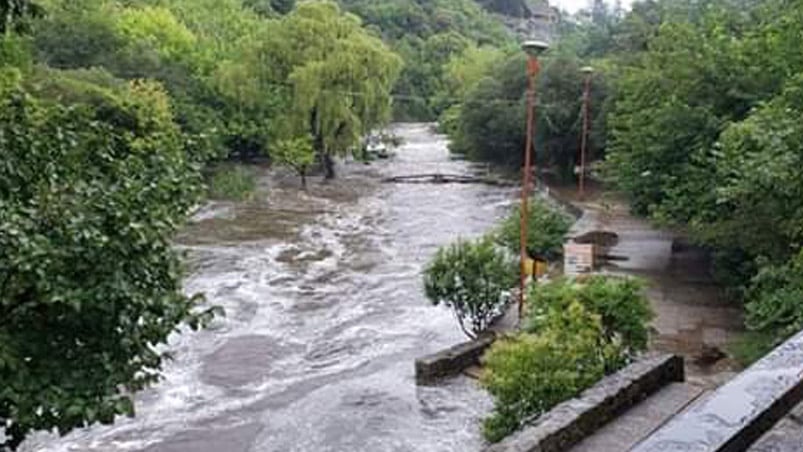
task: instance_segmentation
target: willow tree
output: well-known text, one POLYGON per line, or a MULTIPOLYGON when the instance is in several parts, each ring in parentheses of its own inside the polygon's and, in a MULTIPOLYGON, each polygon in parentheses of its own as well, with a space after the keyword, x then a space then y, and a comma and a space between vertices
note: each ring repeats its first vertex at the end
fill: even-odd
POLYGON ((280 133, 294 137, 311 135, 317 152, 323 161, 327 178, 335 177, 333 156, 346 154, 367 132, 388 121, 391 110, 391 92, 402 65, 401 59, 387 48, 381 40, 363 28, 361 21, 354 15, 342 12, 336 4, 331 2, 311 2, 300 4, 294 11, 266 28, 265 36, 250 53, 252 59, 243 66, 255 71, 261 71, 262 83, 274 88, 279 85, 290 94, 285 117, 287 124, 280 133))

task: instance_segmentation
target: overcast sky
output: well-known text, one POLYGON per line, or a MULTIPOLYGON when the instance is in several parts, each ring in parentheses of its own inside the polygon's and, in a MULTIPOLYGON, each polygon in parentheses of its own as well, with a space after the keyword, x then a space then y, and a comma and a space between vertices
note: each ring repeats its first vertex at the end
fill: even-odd
MULTIPOLYGON (((568 10, 569 12, 573 13, 582 8, 590 7, 591 0, 551 0, 550 4, 557 6, 562 9, 568 10)), ((627 9, 632 2, 632 0, 622 0, 623 7, 627 9)), ((614 0, 607 0, 606 3, 613 3, 614 0)))

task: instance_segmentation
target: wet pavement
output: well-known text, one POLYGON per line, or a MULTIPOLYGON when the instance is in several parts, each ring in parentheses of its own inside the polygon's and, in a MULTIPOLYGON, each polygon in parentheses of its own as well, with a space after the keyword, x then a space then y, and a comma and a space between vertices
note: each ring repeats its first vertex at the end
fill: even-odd
POLYGON ((405 141, 396 159, 368 166, 358 163, 342 164, 340 180, 327 184, 312 182, 308 192, 301 191, 296 177, 264 174, 258 196, 244 204, 213 203, 198 212, 179 240, 189 256, 192 272, 185 285, 188 293, 205 292, 208 303, 223 306, 228 313, 205 332, 174 335, 168 347, 176 359, 166 365, 163 382, 137 396, 137 417, 72 433, 66 438, 40 436, 26 444, 24 451, 61 452, 301 452, 313 451, 420 452, 472 451, 481 449, 480 421, 492 407, 490 399, 473 381, 462 377, 434 387, 417 387, 414 378, 414 359, 465 340, 448 310, 432 307, 424 297, 420 273, 436 249, 458 238, 482 235, 502 216, 516 197, 514 189, 480 185, 380 184, 383 177, 421 173, 473 174, 476 170, 468 163, 450 159, 445 138, 432 133, 427 125, 400 126, 396 131, 405 141))
MULTIPOLYGON (((583 202, 577 202, 586 212, 572 229, 572 236, 581 236, 595 232, 614 233, 615 240, 605 237, 610 242, 603 252, 610 259, 602 261, 601 271, 605 273, 630 275, 643 278, 647 283, 650 302, 655 314, 651 348, 656 351, 675 353, 685 357, 689 378, 708 387, 715 387, 732 377, 739 368, 738 364, 727 357, 725 351, 728 344, 743 332, 742 310, 738 303, 730 299, 722 288, 715 284, 711 275, 709 258, 705 252, 686 243, 680 234, 654 227, 648 220, 632 216, 625 201, 609 194, 598 194, 583 202)), ((570 199, 574 193, 563 191, 558 195, 570 199)))

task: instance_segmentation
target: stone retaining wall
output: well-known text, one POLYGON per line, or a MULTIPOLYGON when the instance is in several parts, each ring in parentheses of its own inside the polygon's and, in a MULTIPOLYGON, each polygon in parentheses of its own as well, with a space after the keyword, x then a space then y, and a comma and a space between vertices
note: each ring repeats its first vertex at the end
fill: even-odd
MULTIPOLYGON (((739 452, 744 451, 803 400, 803 332, 801 332, 709 396, 692 405, 689 409, 674 418, 646 440, 634 448, 633 452, 677 452, 693 450, 697 452, 739 452)), ((781 452, 785 449, 773 449, 781 452)))
POLYGON ((672 355, 660 355, 645 358, 604 379, 575 398, 558 405, 554 409, 533 421, 530 425, 499 443, 487 448, 484 452, 561 452, 567 450, 631 407, 637 404, 670 383, 684 381, 684 364, 682 358, 672 355))
POLYGON ((479 363, 481 356, 495 341, 496 335, 491 332, 476 340, 457 345, 448 349, 416 360, 415 365, 416 380, 418 384, 429 384, 443 378, 458 375, 466 369, 479 363))

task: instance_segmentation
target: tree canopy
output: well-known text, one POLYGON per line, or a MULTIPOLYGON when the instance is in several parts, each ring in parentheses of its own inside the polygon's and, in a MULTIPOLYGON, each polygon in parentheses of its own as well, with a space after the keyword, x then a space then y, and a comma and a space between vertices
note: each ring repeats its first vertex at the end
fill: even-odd
POLYGON ((628 37, 638 52, 614 57, 620 65, 608 119, 609 133, 607 173, 616 184, 630 196, 635 211, 688 231, 696 241, 710 248, 717 258, 716 273, 746 301, 749 326, 781 339, 802 325, 784 300, 798 288, 788 276, 800 270, 795 260, 803 244, 801 239, 803 179, 799 171, 803 147, 803 113, 799 106, 803 98, 803 60, 799 51, 799 31, 803 23, 803 2, 797 1, 766 0, 759 2, 713 0, 706 2, 649 2, 637 8, 623 20, 616 38, 628 37))
POLYGON ((181 263, 171 244, 172 235, 196 200, 201 185, 196 167, 186 154, 181 134, 173 121, 169 98, 158 83, 141 81, 107 87, 87 83, 95 74, 78 73, 50 74, 57 80, 40 92, 25 86, 19 76, 5 81, 0 90, 0 138, 4 164, 0 166, 0 382, 0 418, 6 434, 6 446, 15 448, 31 430, 57 428, 61 433, 95 422, 112 422, 116 414, 134 414, 130 394, 157 380, 164 355, 155 348, 182 324, 197 326, 209 318, 211 311, 196 311, 198 299, 181 293, 181 263), (72 103, 61 100, 74 95, 72 103))
POLYGON ((98 422, 111 423, 117 415, 134 415, 133 394, 158 380, 165 355, 162 348, 171 334, 207 324, 217 312, 183 290, 182 258, 173 247, 172 238, 203 193, 202 169, 220 160, 271 154, 276 149, 276 162, 287 164, 303 175, 314 162, 314 150, 329 156, 347 151, 360 137, 390 120, 392 88, 403 63, 360 19, 331 2, 243 2, 239 0, 152 0, 141 2, 102 0, 43 0, 44 11, 26 1, 11 0, 1 3, 4 21, 0 44, 0 354, 0 450, 16 449, 32 430, 55 430, 62 433, 98 422))

